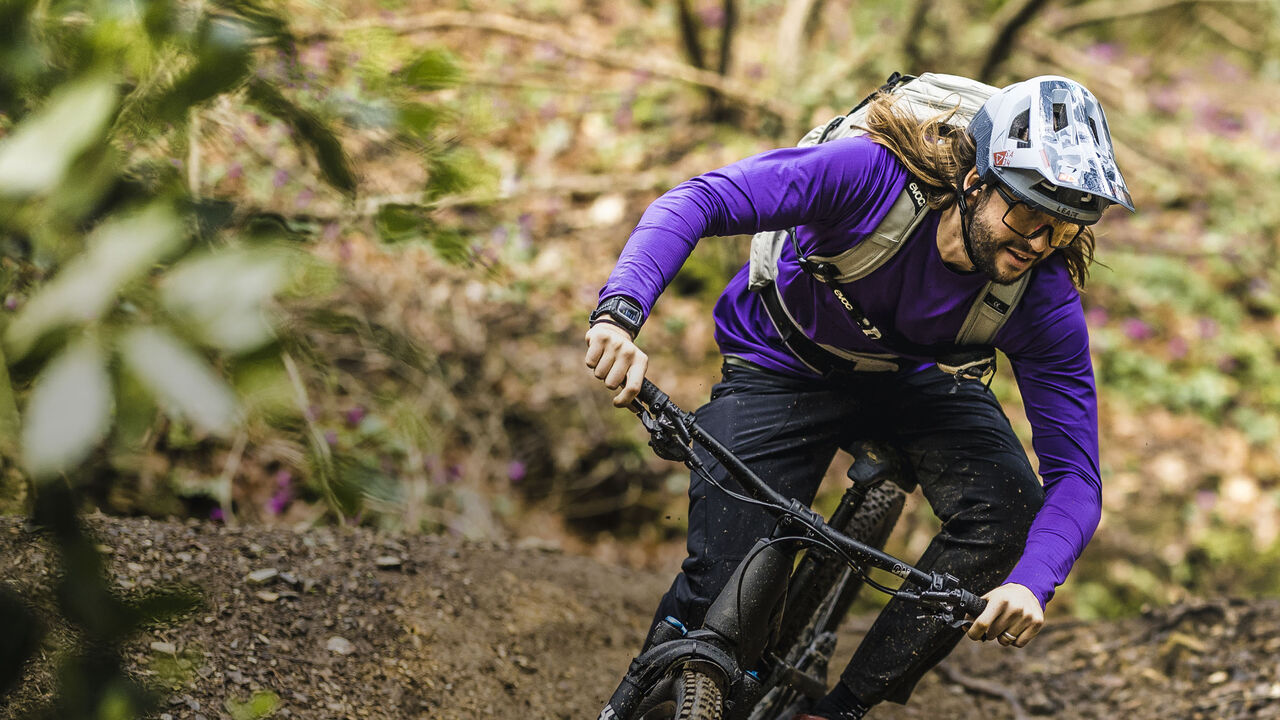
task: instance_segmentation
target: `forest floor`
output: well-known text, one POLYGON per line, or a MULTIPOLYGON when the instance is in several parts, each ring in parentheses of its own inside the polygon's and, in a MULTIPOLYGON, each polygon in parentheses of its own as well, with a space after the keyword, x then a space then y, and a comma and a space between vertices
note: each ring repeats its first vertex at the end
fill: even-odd
MULTIPOLYGON (((430 536, 383 535, 362 529, 266 530, 97 517, 90 521, 116 587, 126 594, 183 583, 200 587, 206 606, 181 622, 153 628, 130 644, 130 668, 164 688, 160 718, 263 718, 246 709, 252 697, 275 696, 270 717, 325 718, 594 718, 639 646, 653 606, 669 580, 656 574, 613 567, 537 545, 476 543, 430 536)), ((873 720, 916 718, 1280 718, 1280 600, 1216 600, 1156 609, 1125 621, 1088 623, 1060 619, 1023 651, 967 642, 919 685, 910 705, 877 707, 873 720)), ((14 519, 0 519, 0 578, 42 608, 52 607, 52 549, 38 534, 14 519)), ((17 718, 51 690, 50 669, 59 653, 50 646, 30 668, 18 690, 0 703, 0 718, 17 718)), ((870 618, 853 618, 841 646, 847 654, 870 618)))

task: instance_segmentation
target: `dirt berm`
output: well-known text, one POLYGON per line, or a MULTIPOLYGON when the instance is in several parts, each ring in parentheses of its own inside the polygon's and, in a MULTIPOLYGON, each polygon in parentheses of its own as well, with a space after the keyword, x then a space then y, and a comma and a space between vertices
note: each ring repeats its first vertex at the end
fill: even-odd
MULTIPOLYGON (((669 579, 533 547, 480 544, 434 537, 381 535, 362 530, 322 529, 303 532, 98 518, 91 520, 117 587, 126 594, 181 582, 202 588, 206 607, 182 622, 151 630, 131 645, 131 667, 166 688, 160 718, 255 718, 247 702, 256 696, 273 718, 593 719, 637 648, 654 604, 669 579)), ((1158 609, 1127 621, 1091 624, 1058 622, 1022 652, 965 641, 940 670, 925 678, 909 706, 881 706, 871 718, 1110 718, 1163 719, 1280 718, 1280 602, 1222 600, 1158 609)), ((50 606, 51 550, 43 539, 15 520, 0 520, 0 578, 42 608, 50 606)), ((50 688, 50 668, 57 654, 52 647, 30 667, 21 687, 0 705, 0 717, 17 718, 50 688)), ((851 648, 868 619, 853 617, 842 647, 851 648)))

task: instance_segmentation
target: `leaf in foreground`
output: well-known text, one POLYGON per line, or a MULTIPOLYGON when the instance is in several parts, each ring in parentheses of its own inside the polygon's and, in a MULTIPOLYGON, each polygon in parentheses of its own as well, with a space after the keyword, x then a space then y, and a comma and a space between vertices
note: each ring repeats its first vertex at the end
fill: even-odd
POLYGON ((204 359, 180 341, 165 331, 150 327, 130 330, 121 340, 121 355, 141 383, 153 393, 164 407, 208 431, 226 435, 238 423, 239 411, 234 393, 227 383, 213 371, 204 359))
POLYGON ((87 251, 68 263, 54 279, 45 285, 9 326, 5 338, 15 361, 20 360, 45 333, 66 325, 95 320, 103 314, 126 283, 150 270, 153 265, 180 248, 185 238, 183 226, 171 209, 157 205, 144 211, 105 223, 92 234, 87 251))
POLYGON ((48 366, 32 390, 23 431, 23 450, 25 463, 33 478, 46 479, 72 468, 87 457, 109 429, 112 400, 110 382, 101 350, 89 341, 81 341, 70 346, 48 366))
POLYGON ((13 133, 0 144, 0 194, 22 196, 47 191, 60 182, 72 162, 93 143, 100 142, 104 128, 116 109, 117 92, 112 81, 104 77, 96 77, 77 82, 57 91, 44 108, 25 119, 13 133))

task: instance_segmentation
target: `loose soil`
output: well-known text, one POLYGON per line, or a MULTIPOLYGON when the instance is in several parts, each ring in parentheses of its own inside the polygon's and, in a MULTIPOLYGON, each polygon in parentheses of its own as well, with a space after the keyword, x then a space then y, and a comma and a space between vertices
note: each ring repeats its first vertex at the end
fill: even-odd
MULTIPOLYGON (((130 645, 130 667, 165 689, 160 718, 228 718, 258 692, 269 691, 279 697, 272 718, 594 718, 634 653, 668 577, 598 563, 536 546, 481 544, 436 537, 383 535, 361 529, 315 529, 304 532, 99 518, 91 521, 115 584, 125 595, 180 582, 200 587, 206 607, 184 621, 151 629, 130 645)), ((875 720, 918 718, 1280 718, 1280 601, 1217 600, 1158 609, 1126 621, 1102 623, 1057 622, 1025 651, 965 641, 941 668, 923 680, 909 706, 880 706, 869 716, 875 720)), ((0 578, 40 607, 51 607, 51 550, 41 537, 14 520, 0 520, 0 578)), ((0 718, 17 718, 49 689, 49 671, 56 651, 51 647, 31 666, 20 688, 0 704, 0 718)), ((853 618, 841 646, 848 652, 870 619, 853 618)))

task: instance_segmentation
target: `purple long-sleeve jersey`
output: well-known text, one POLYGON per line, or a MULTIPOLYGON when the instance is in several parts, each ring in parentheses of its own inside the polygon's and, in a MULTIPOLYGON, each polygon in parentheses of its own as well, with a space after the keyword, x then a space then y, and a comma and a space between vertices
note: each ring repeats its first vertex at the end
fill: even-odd
MULTIPOLYGON (((651 204, 632 234, 600 296, 625 295, 639 301, 646 315, 702 237, 746 234, 794 227, 803 253, 832 256, 856 243, 880 223, 908 181, 904 167, 890 151, 863 138, 847 138, 809 147, 769 151, 684 182, 651 204)), ((1028 587, 1044 606, 1062 582, 1096 529, 1101 507, 1096 398, 1087 331, 1078 294, 1060 257, 1053 256, 1039 265, 1023 297, 993 341, 1011 362, 1030 422, 1046 498, 1029 532, 1024 554, 1007 580, 1028 587)), ((944 266, 936 244, 937 212, 926 218, 895 256, 868 276, 842 287, 877 323, 891 326, 903 337, 921 346, 952 342, 987 278, 980 273, 961 273, 944 266)), ((782 373, 810 377, 814 374, 785 348, 757 295, 748 290, 745 266, 729 283, 715 307, 716 339, 722 352, 782 373)), ((862 333, 828 288, 800 269, 789 243, 783 250, 777 282, 790 313, 809 337, 821 343, 855 352, 892 353, 862 333)), ((932 358, 907 358, 927 364, 932 358)))

